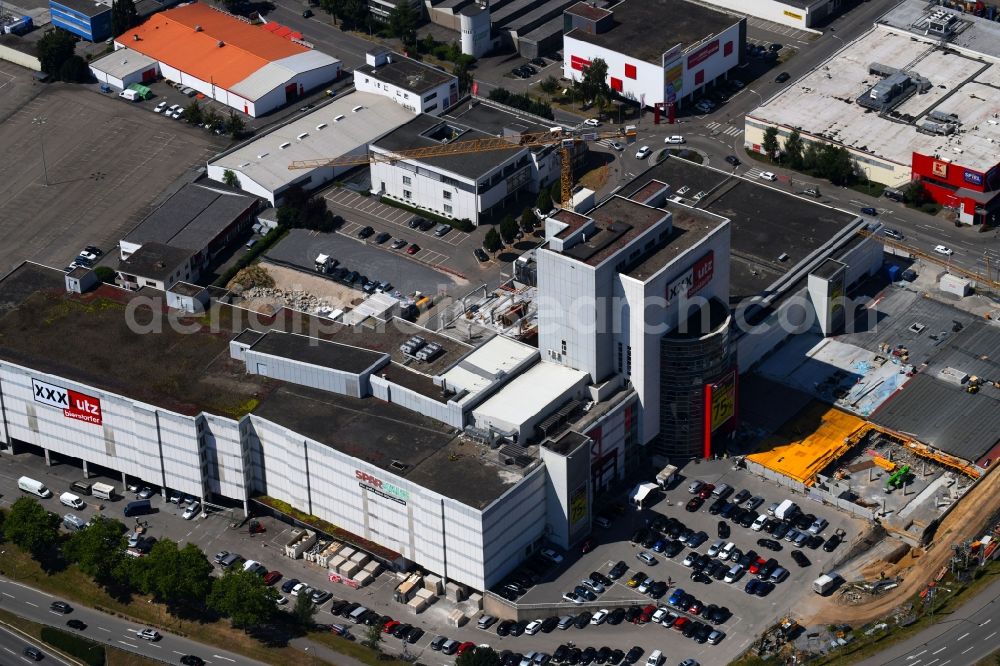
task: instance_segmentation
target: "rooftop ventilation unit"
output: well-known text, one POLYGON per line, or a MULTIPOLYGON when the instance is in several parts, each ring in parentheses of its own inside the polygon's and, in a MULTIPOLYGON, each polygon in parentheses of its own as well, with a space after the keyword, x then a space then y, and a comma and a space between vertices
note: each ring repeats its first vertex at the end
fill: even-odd
POLYGON ((936 110, 929 112, 927 117, 932 120, 943 123, 950 123, 959 124, 960 122, 959 117, 955 114, 936 110))
POLYGON ((318 125, 317 125, 315 129, 318 131, 319 131, 327 127, 327 123, 322 123, 318 125))
POLYGON ((364 109, 365 107, 361 105, 359 105, 352 108, 352 113, 356 113, 364 109))
POLYGON ((217 46, 221 48, 222 47, 226 44, 225 43, 222 39, 217 42, 217 46))
POLYGON ((297 135, 296 139, 299 141, 303 140, 304 138, 308 137, 308 132, 304 132, 297 135))
POLYGON ((257 159, 263 159, 269 155, 269 153, 267 152, 262 153, 257 155, 257 159))
POLYGON ((194 28, 195 32, 200 32, 204 29, 199 25, 195 25, 194 28))
POLYGON ((341 115, 339 115, 334 118, 334 122, 338 122, 342 121, 345 117, 342 113, 341 115))
POLYGON ((926 133, 938 135, 948 135, 954 133, 955 129, 953 125, 929 121, 925 121, 919 126, 919 130, 926 133))
POLYGON ((279 148, 283 150, 288 148, 292 144, 289 142, 285 142, 281 144, 280 144, 279 148))
POLYGON ((400 350, 405 354, 412 356, 427 344, 426 340, 425 340, 419 336, 414 336, 410 338, 400 346, 400 350))
POLYGON ((419 360, 427 362, 431 362, 442 354, 444 350, 441 346, 435 343, 430 343, 423 347, 423 348, 416 352, 415 357, 419 360))

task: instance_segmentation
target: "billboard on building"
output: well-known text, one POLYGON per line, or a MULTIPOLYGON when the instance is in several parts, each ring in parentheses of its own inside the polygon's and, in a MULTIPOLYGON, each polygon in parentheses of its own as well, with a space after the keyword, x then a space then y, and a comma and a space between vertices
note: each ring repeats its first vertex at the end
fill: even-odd
POLYGON ((675 300, 678 296, 690 298, 710 283, 714 273, 714 251, 710 250, 701 257, 684 273, 667 286, 665 297, 668 305, 675 300))
POLYGON ((588 511, 587 488, 585 483, 571 494, 569 510, 569 523, 571 528, 586 519, 588 511))
POLYGON ((711 385, 710 422, 710 431, 714 433, 722 426, 728 423, 736 414, 736 389, 737 385, 735 369, 724 379, 711 385))
POLYGON ((52 407, 61 409, 65 417, 98 425, 102 424, 102 413, 100 401, 98 398, 32 378, 32 385, 34 401, 52 407))

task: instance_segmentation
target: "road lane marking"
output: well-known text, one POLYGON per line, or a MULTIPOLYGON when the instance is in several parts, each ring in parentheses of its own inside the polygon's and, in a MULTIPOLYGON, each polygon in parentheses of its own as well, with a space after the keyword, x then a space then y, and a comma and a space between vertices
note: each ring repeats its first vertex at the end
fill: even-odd
POLYGON ((186 654, 186 653, 179 651, 174 650, 173 652, 176 654, 182 655, 186 654))
POLYGON ((16 654, 14 651, 6 647, 2 648, 11 654, 16 654))
POLYGON ((926 666, 930 666, 935 663, 941 660, 937 658, 927 663, 926 666))
POLYGON ((14 596, 5 592, 1 595, 14 599, 15 598, 14 596))
POLYGON ((984 640, 988 640, 998 633, 995 631, 989 635, 984 638, 984 640))
POLYGON ((949 646, 945 646, 931 653, 933 655, 935 655, 947 649, 948 647, 949 646))
POLYGON ((110 633, 110 630, 106 628, 102 627, 96 627, 100 630, 106 631, 106 632, 110 633))
POLYGON ((926 649, 914 654, 907 657, 908 659, 912 659, 918 657, 923 654, 927 652, 927 650, 926 649))
POLYGON ((956 639, 958 640, 962 640, 966 637, 969 636, 969 633, 966 633, 956 639))
POLYGON ((121 644, 131 647, 135 649, 139 649, 138 645, 131 644, 120 640, 116 642, 118 642, 121 644))
POLYGON ((212 655, 217 658, 226 660, 227 661, 235 663, 235 660, 234 660, 220 655, 214 654, 212 655))
POLYGON ((32 606, 36 608, 38 608, 38 605, 29 601, 25 601, 26 604, 32 606))
POLYGON ((974 648, 970 646, 970 647, 963 651, 962 652, 961 654, 965 654, 974 648))
POLYGON ((986 620, 979 625, 981 627, 985 626, 991 622, 992 618, 990 618, 986 620))

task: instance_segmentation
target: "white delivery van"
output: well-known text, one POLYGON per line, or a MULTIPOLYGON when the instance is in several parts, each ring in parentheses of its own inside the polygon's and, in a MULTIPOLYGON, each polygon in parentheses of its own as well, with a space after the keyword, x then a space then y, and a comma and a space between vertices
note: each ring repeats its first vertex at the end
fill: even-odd
POLYGON ((113 485, 101 483, 95 483, 92 487, 93 496, 102 499, 110 501, 114 498, 115 492, 115 488, 113 485))
POLYGON ((134 90, 127 89, 120 92, 118 96, 129 101, 136 101, 140 99, 138 92, 134 90))
POLYGON ((18 487, 21 491, 33 494, 43 498, 50 498, 53 494, 45 485, 38 481, 25 476, 21 476, 18 481, 18 487))
POLYGON ((85 506, 83 501, 77 496, 71 493, 66 492, 61 494, 59 499, 61 504, 76 509, 81 509, 85 506))

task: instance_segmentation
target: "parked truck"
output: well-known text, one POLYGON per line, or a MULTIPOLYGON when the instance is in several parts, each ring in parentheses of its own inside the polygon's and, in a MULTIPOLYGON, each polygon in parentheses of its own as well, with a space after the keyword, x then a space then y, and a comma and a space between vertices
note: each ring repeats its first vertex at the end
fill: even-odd
POLYGON ((94 497, 110 501, 114 498, 116 489, 113 485, 101 483, 94 483, 92 487, 92 493, 94 497))
POLYGON ((315 271, 322 273, 328 273, 332 271, 337 263, 333 258, 325 254, 319 254, 315 260, 315 271))
POLYGON ((675 483, 678 478, 678 468, 674 465, 668 465, 656 475, 656 483, 663 489, 665 490, 674 483, 675 483))
POLYGON ((774 516, 782 520, 794 518, 801 511, 795 503, 787 499, 780 503, 774 512, 774 516))
POLYGON ((813 590, 818 594, 825 595, 836 586, 841 579, 841 577, 836 571, 823 574, 813 582, 813 590))

